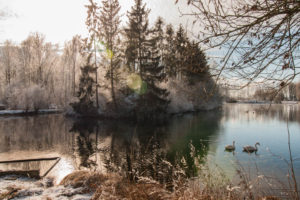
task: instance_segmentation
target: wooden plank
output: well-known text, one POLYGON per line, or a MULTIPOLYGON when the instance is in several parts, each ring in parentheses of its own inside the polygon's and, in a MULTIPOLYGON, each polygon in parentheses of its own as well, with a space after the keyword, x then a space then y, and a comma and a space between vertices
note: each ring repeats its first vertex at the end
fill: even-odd
POLYGON ((57 160, 45 173, 41 176, 42 178, 46 176, 56 165, 60 160, 62 158, 57 158, 57 160))
POLYGON ((43 161, 56 160, 56 161, 41 177, 40 174, 40 170, 20 170, 2 171, 0 169, 0 176, 11 175, 15 175, 26 176, 39 179, 45 177, 56 165, 60 160, 62 158, 58 157, 52 157, 50 158, 40 158, 32 159, 14 160, 4 161, 0 161, 0 164, 17 163, 22 162, 26 162, 43 161))
POLYGON ((42 178, 40 176, 40 171, 38 170, 29 170, 21 171, 17 170, 19 171, 0 171, 0 176, 12 175, 25 176, 32 178, 36 178, 38 179, 42 178))
POLYGON ((0 161, 0 164, 12 163, 27 162, 42 161, 56 160, 60 158, 61 157, 50 157, 46 158, 38 158, 28 159, 16 160, 0 161))

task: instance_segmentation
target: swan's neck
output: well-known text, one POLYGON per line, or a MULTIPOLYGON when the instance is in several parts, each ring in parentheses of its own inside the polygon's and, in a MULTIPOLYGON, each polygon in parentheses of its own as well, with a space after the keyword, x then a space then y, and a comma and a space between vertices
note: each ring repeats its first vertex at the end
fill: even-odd
POLYGON ((257 145, 259 144, 255 144, 255 148, 257 151, 257 145))

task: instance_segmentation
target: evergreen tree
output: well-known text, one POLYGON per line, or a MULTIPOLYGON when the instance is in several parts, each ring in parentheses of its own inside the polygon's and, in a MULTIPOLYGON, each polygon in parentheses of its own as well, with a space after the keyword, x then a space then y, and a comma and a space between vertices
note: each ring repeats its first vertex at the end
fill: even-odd
POLYGON ((100 22, 101 22, 100 27, 100 37, 106 45, 106 55, 105 55, 109 62, 108 70, 107 73, 107 77, 110 81, 111 90, 111 94, 115 109, 117 109, 117 105, 114 86, 117 78, 117 74, 116 71, 119 67, 120 61, 120 51, 118 45, 120 42, 119 36, 120 30, 119 26, 120 24, 120 19, 119 12, 121 7, 118 0, 104 0, 102 2, 103 6, 101 7, 100 22))
POLYGON ((96 68, 90 65, 89 66, 89 62, 90 56, 88 59, 88 64, 83 67, 81 67, 81 74, 79 86, 79 90, 77 94, 78 99, 79 97, 79 102, 73 103, 71 105, 76 112, 82 115, 93 115, 97 113, 96 111, 97 111, 96 107, 94 105, 94 100, 93 102, 95 91, 95 80, 93 77, 96 71, 96 68))
POLYGON ((166 72, 168 76, 173 78, 176 77, 176 60, 175 53, 176 51, 174 41, 175 41, 174 34, 174 30, 172 25, 170 23, 166 28, 166 34, 165 38, 166 42, 164 54, 163 62, 165 66, 166 72))
POLYGON ((164 59, 164 51, 165 47, 164 40, 165 42, 164 32, 163 27, 164 29, 164 22, 162 18, 160 17, 159 16, 155 23, 154 28, 152 32, 153 37, 156 37, 157 39, 157 47, 159 50, 159 55, 161 58, 161 63, 164 59))
POLYGON ((127 64, 131 72, 139 72, 142 79, 143 73, 143 64, 145 61, 145 57, 147 53, 147 48, 146 50, 147 42, 147 38, 149 34, 148 21, 148 17, 150 10, 146 8, 146 4, 143 4, 142 0, 135 0, 135 4, 128 13, 128 17, 129 21, 127 27, 125 30, 125 35, 127 39, 126 42, 126 46, 125 55, 127 64))
POLYGON ((203 81, 209 74, 209 69, 207 63, 206 57, 204 53, 196 42, 190 42, 189 38, 188 38, 184 29, 181 24, 174 36, 174 31, 172 25, 168 25, 166 31, 166 40, 164 64, 166 65, 166 73, 171 77, 175 77, 180 80, 183 79, 187 80, 191 84, 197 81, 203 81))
POLYGON ((127 63, 132 72, 138 72, 143 83, 141 87, 145 90, 140 95, 137 104, 136 113, 138 118, 141 120, 152 118, 158 114, 165 112, 169 102, 167 99, 168 94, 167 90, 159 87, 158 84, 167 78, 163 70, 164 68, 161 64, 161 58, 162 52, 160 48, 163 43, 163 32, 162 28, 163 22, 159 18, 155 26, 151 31, 148 27, 148 15, 150 11, 146 9, 146 5, 142 3, 142 0, 135 0, 135 4, 132 9, 128 14, 129 21, 128 26, 125 30, 127 41, 127 46, 125 54, 126 55, 127 63), (146 89, 143 87, 146 86, 146 89))
POLYGON ((86 5, 87 11, 88 17, 87 15, 86 23, 90 37, 90 38, 85 39, 85 45, 87 49, 89 59, 88 60, 90 61, 91 56, 94 56, 94 62, 93 64, 95 68, 95 78, 96 92, 95 90, 96 96, 96 104, 97 108, 99 108, 98 91, 98 77, 97 68, 98 70, 97 61, 97 50, 96 46, 99 41, 99 37, 100 33, 99 34, 100 27, 100 23, 98 11, 99 10, 99 6, 93 0, 89 0, 90 4, 86 5))
POLYGON ((188 39, 186 36, 184 28, 180 25, 178 30, 176 33, 174 44, 175 46, 175 59, 176 57, 175 70, 177 79, 181 80, 182 76, 182 69, 185 64, 187 59, 186 56, 186 49, 188 41, 188 39))
POLYGON ((164 73, 164 67, 161 63, 161 52, 162 38, 162 34, 161 30, 157 24, 151 32, 151 38, 148 40, 147 45, 148 52, 145 60, 146 60, 143 66, 143 79, 147 86, 147 90, 145 94, 141 95, 138 104, 138 112, 139 118, 148 119, 148 118, 153 119, 159 114, 165 113, 169 102, 167 98, 169 92, 165 89, 159 87, 158 84, 166 80, 166 73, 164 73), (143 116, 139 115, 141 112, 143 116))
POLYGON ((189 42, 188 40, 187 45, 185 51, 185 55, 186 61, 184 66, 182 70, 185 77, 189 82, 191 84, 195 83, 197 81, 202 81, 206 79, 209 75, 209 68, 207 62, 206 57, 204 53, 196 42, 189 42))

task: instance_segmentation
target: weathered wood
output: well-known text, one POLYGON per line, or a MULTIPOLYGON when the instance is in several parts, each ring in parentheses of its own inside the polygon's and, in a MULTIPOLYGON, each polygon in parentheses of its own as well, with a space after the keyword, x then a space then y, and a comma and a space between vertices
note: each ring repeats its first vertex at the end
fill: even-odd
POLYGON ((61 157, 49 157, 47 158, 38 158, 28 159, 16 160, 0 161, 0 164, 13 163, 23 162, 27 162, 42 161, 46 161, 59 159, 61 157))
POLYGON ((1 171, 0 169, 0 176, 11 175, 27 176, 32 178, 36 178, 39 179, 45 177, 56 165, 60 160, 62 158, 58 157, 53 157, 49 158, 38 158, 32 159, 14 160, 4 161, 0 161, 0 164, 16 163, 25 162, 45 161, 57 160, 56 161, 41 177, 40 173, 40 170, 15 170, 1 171))
POLYGON ((22 176, 26 176, 32 178, 40 179, 41 178, 40 175, 40 171, 38 170, 27 170, 21 171, 19 170, 15 171, 17 170, 13 170, 11 171, 0 171, 0 176, 15 175, 22 176))
POLYGON ((0 104, 0 110, 5 110, 6 108, 7 107, 3 104, 0 104))
POLYGON ((41 176, 42 178, 46 176, 47 176, 47 175, 56 165, 60 160, 62 158, 57 158, 56 162, 41 176))

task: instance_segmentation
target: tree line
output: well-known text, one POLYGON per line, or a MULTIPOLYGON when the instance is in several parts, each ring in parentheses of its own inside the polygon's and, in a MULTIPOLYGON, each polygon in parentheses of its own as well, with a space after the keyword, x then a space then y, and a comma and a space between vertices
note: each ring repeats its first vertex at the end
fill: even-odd
MULTIPOLYGON (((163 19, 159 17, 153 26, 149 25, 148 16, 150 11, 142 0, 135 0, 135 4, 127 14, 127 24, 121 28, 120 6, 118 0, 103 0, 101 4, 97 4, 94 0, 90 0, 87 6, 87 14, 86 23, 89 33, 89 37, 74 36, 72 40, 65 43, 63 51, 58 51, 58 46, 45 42, 45 37, 39 33, 33 33, 18 46, 7 40, 0 51, 1 77, 1 100, 12 108, 32 109, 31 100, 36 99, 32 93, 38 94, 42 97, 36 104, 36 109, 54 104, 65 107, 70 103, 76 112, 82 114, 96 114, 105 107, 105 112, 116 113, 129 112, 135 116, 152 117, 158 113, 165 113, 169 104, 172 100, 169 94, 167 83, 172 80, 181 81, 190 87, 200 82, 208 82, 212 84, 206 57, 199 44, 189 38, 186 30, 181 25, 176 29, 170 24, 166 25, 163 19), (23 105, 26 101, 28 105, 23 105)), ((200 90, 205 90, 204 86, 200 90)))
POLYGON ((48 108, 51 104, 65 107, 76 93, 77 83, 76 84, 77 71, 83 59, 79 53, 79 49, 81 45, 80 36, 74 36, 72 40, 65 43, 62 51, 61 52, 58 45, 47 42, 44 35, 36 32, 37 33, 32 33, 23 41, 18 45, 7 39, 0 48, 0 74, 0 94, 1 102, 7 105, 8 109, 21 109, 28 110, 44 108, 48 108))
POLYGON ((135 0, 135 4, 127 14, 127 23, 124 28, 120 28, 120 6, 118 0, 107 0, 102 2, 102 7, 91 0, 88 6, 88 16, 86 22, 88 29, 90 33, 90 37, 85 39, 87 64, 81 68, 82 73, 78 95, 79 101, 72 104, 74 109, 79 113, 84 114, 88 112, 95 113, 99 107, 97 92, 98 88, 101 88, 97 80, 97 71, 100 69, 105 72, 111 98, 111 111, 120 113, 124 111, 124 99, 132 94, 138 94, 137 98, 132 99, 134 105, 131 110, 133 115, 139 118, 156 116, 160 113, 165 113, 170 102, 168 89, 160 85, 170 79, 186 80, 191 86, 197 81, 208 79, 209 75, 209 69, 205 55, 197 43, 189 39, 181 24, 176 31, 171 24, 165 26, 163 18, 158 17, 154 25, 150 27, 148 17, 150 11, 143 2, 142 0, 135 0), (115 87, 125 78, 128 85, 122 85, 118 88, 115 87), (97 57, 100 49, 102 58, 101 63, 97 63, 97 57), (96 44, 103 44, 105 48, 101 50, 96 44), (94 96, 96 93, 96 104, 94 104, 94 96), (119 75, 123 72, 123 76, 119 75))

